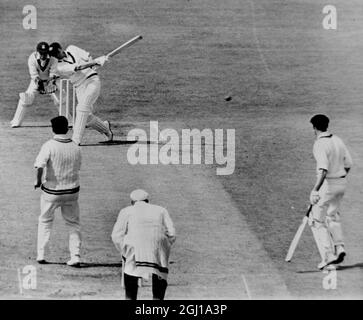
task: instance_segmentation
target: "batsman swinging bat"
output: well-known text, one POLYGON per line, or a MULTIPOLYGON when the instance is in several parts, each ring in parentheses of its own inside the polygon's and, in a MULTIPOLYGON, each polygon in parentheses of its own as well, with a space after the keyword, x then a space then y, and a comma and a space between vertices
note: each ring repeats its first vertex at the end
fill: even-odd
POLYGON ((312 205, 310 205, 307 212, 306 213, 291 243, 287 254, 285 260, 286 262, 290 262, 297 246, 300 239, 303 231, 308 221, 308 218, 310 213, 312 209, 312 205))
MULTIPOLYGON (((139 35, 129 40, 110 52, 105 56, 108 58, 114 56, 122 51, 126 48, 132 45, 143 38, 141 35, 139 35)), ((90 62, 80 65, 76 67, 75 71, 78 71, 86 69, 100 64, 94 61, 90 61, 90 62)))
POLYGON ((112 51, 107 54, 107 58, 111 57, 119 53, 124 49, 132 45, 143 38, 141 35, 139 35, 129 40, 112 51))

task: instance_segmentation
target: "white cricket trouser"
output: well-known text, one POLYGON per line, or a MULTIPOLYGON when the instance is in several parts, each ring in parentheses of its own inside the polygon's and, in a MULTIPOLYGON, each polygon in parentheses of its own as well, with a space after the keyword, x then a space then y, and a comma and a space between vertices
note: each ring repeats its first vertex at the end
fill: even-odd
POLYGON ((96 130, 101 133, 106 134, 109 132, 108 128, 101 119, 93 115, 94 109, 94 105, 99 96, 101 88, 100 78, 97 75, 85 80, 81 85, 76 88, 77 99, 78 103, 76 109, 77 114, 75 124, 73 130, 73 135, 72 140, 78 144, 81 143, 82 139, 85 129, 86 125, 96 130))
POLYGON ((38 239, 37 246, 38 258, 40 257, 44 258, 45 251, 49 242, 52 227, 53 223, 55 210, 59 207, 61 208, 61 213, 69 230, 69 248, 71 257, 73 257, 80 254, 81 241, 80 224, 80 214, 78 202, 78 192, 73 194, 53 195, 47 193, 43 191, 41 195, 40 203, 41 211, 38 221, 38 239))
MULTIPOLYGON (((26 97, 27 95, 26 99, 20 97, 19 101, 18 102, 17 108, 13 118, 11 121, 11 125, 14 126, 20 126, 22 123, 24 119, 27 112, 27 108, 33 104, 35 97, 35 95, 40 93, 37 90, 37 86, 34 80, 31 80, 29 85, 26 91, 25 90, 26 97)), ((51 97, 55 105, 58 106, 52 94, 51 97)))
POLYGON ((320 199, 318 203, 313 206, 312 212, 314 223, 319 231, 320 235, 320 240, 325 252, 334 253, 335 249, 334 246, 340 245, 344 245, 343 234, 340 219, 340 214, 339 212, 341 201, 345 193, 347 183, 345 178, 339 178, 333 179, 328 178, 324 182, 319 192, 320 199))

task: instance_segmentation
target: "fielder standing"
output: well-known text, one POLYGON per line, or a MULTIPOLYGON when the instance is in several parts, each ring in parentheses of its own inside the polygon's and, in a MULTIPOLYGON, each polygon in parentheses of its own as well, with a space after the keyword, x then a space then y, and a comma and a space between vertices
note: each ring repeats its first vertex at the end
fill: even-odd
POLYGON ((310 196, 310 200, 313 205, 312 212, 312 227, 316 229, 320 246, 324 255, 323 261, 317 266, 320 270, 331 264, 337 264, 343 262, 345 256, 344 241, 340 219, 340 207, 341 201, 345 193, 347 184, 346 177, 353 163, 351 156, 346 146, 340 138, 328 132, 329 118, 321 113, 312 117, 310 121, 313 127, 316 137, 313 149, 313 153, 317 164, 317 179, 310 196))
MULTIPOLYGON (((10 123, 12 128, 19 127, 22 123, 28 109, 33 103, 36 94, 42 94, 51 93, 50 91, 46 91, 46 87, 48 83, 55 75, 57 60, 48 54, 49 46, 46 42, 41 42, 37 44, 36 51, 31 54, 28 59, 28 67, 31 80, 29 85, 26 91, 19 93, 19 99, 17 108, 13 118, 10 123)), ((53 93, 51 97, 55 105, 58 106, 58 100, 53 93)), ((56 90, 56 86, 54 84, 52 93, 56 90)))
POLYGON ((108 141, 112 141, 113 135, 109 121, 103 121, 94 115, 94 105, 99 96, 101 85, 100 79, 97 73, 94 69, 95 66, 102 66, 107 59, 105 55, 93 60, 89 53, 84 50, 73 45, 68 46, 64 52, 59 43, 55 42, 50 45, 49 50, 50 55, 58 59, 57 72, 60 76, 64 76, 69 78, 71 83, 75 86, 76 90, 78 104, 76 108, 76 119, 73 131, 73 141, 80 145, 86 126, 86 125, 106 135, 108 141), (89 64, 87 68, 82 68, 85 64, 89 64))
POLYGON ((166 209, 156 205, 149 204, 148 195, 144 190, 139 189, 132 192, 130 196, 132 205, 120 211, 119 215, 111 236, 116 247, 120 252, 122 256, 124 265, 124 282, 126 299, 131 300, 137 300, 138 284, 138 278, 148 279, 150 274, 152 274, 152 291, 154 300, 163 300, 164 298, 167 286, 168 264, 170 249, 175 240, 175 230, 171 219, 166 209))
POLYGON ((78 198, 80 188, 79 179, 79 172, 81 165, 81 151, 79 146, 77 145, 66 135, 68 131, 68 122, 66 118, 62 116, 58 116, 51 120, 54 137, 43 145, 37 157, 34 165, 36 169, 36 180, 34 186, 35 190, 39 186, 42 190, 40 205, 41 209, 38 224, 37 259, 38 263, 42 264, 46 263, 45 256, 45 251, 49 242, 54 216, 55 210, 60 207, 62 215, 69 230, 69 247, 71 258, 66 264, 77 267, 80 265, 80 249, 81 245, 80 218, 78 198))

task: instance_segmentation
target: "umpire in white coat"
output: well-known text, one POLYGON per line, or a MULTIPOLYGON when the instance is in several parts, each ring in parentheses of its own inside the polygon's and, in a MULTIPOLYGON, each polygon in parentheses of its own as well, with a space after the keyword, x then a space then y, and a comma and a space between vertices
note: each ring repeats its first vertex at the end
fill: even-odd
POLYGON ((81 151, 79 146, 75 143, 66 135, 68 131, 68 122, 66 118, 62 116, 58 116, 51 120, 52 128, 55 135, 43 145, 37 157, 34 165, 36 169, 36 180, 34 184, 35 189, 39 187, 42 189, 40 205, 41 209, 41 213, 39 217, 38 230, 37 259, 38 263, 46 263, 45 256, 45 251, 49 242, 54 216, 55 210, 60 207, 62 215, 69 230, 69 246, 71 258, 67 263, 69 266, 80 267, 80 250, 81 244, 80 221, 80 215, 78 201, 78 197, 80 188, 79 179, 79 172, 81 165, 81 151))
POLYGON ((164 298, 167 286, 168 264, 170 249, 176 238, 173 223, 166 209, 156 205, 149 204, 148 195, 144 190, 139 189, 132 192, 130 196, 132 205, 121 210, 111 236, 116 247, 120 252, 122 256, 124 265, 124 282, 126 299, 133 300, 137 300, 138 284, 138 279, 141 278, 147 280, 152 273, 152 291, 154 300, 163 300, 164 298))

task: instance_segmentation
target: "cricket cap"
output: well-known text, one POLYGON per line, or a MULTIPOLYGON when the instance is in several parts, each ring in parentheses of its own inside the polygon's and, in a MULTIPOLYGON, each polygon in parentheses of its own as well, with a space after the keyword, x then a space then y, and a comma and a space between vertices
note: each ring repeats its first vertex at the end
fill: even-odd
POLYGON ((145 191, 141 189, 137 189, 137 190, 132 191, 130 195, 131 200, 136 201, 143 201, 148 200, 149 194, 145 191))
POLYGON ((49 50, 49 46, 48 43, 44 42, 39 42, 36 47, 36 51, 40 53, 47 54, 49 50))
POLYGON ((57 42, 54 42, 50 44, 49 49, 49 55, 55 57, 58 55, 59 48, 60 49, 62 49, 61 45, 57 42))

